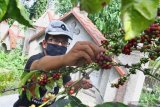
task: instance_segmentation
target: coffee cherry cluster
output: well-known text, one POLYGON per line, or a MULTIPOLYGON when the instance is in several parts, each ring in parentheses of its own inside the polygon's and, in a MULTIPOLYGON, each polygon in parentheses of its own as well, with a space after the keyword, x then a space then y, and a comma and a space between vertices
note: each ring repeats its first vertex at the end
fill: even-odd
POLYGON ((74 95, 75 91, 74 87, 71 87, 69 91, 68 90, 68 94, 72 95, 73 93, 74 95))
POLYGON ((136 48, 137 46, 137 39, 132 39, 130 40, 129 40, 127 44, 122 48, 122 53, 127 55, 131 55, 130 54, 132 51, 132 47, 136 48))
POLYGON ((61 75, 60 73, 54 73, 53 75, 52 73, 52 78, 56 80, 60 79, 61 75))
POLYGON ((101 43, 104 48, 107 48, 109 44, 108 40, 102 40, 101 43))
POLYGON ((160 50, 157 46, 157 48, 153 49, 149 52, 149 55, 148 55, 151 60, 156 60, 160 55, 160 50))
MULTIPOLYGON (((142 36, 129 40, 127 44, 123 46, 125 47, 122 48, 122 53, 127 55, 131 55, 130 54, 132 51, 132 49, 137 49, 138 44, 141 43, 144 45, 142 46, 140 51, 143 52, 147 52, 148 50, 146 49, 151 49, 154 43, 154 47, 155 45, 159 46, 160 44, 160 25, 159 23, 155 23, 153 24, 149 27, 149 28, 145 30, 142 36)), ((154 57, 159 55, 159 50, 158 53, 156 53, 153 55, 148 56, 152 59, 156 59, 151 57, 155 56, 154 57)), ((153 52, 150 52, 150 54, 153 54, 153 52)))
POLYGON ((157 59, 160 55, 160 46, 159 48, 160 44, 160 24, 159 23, 155 23, 151 25, 148 29, 144 31, 145 35, 145 41, 146 39, 148 40, 144 42, 144 47, 142 48, 149 49, 150 49, 149 53, 149 57, 152 61, 153 60, 157 59), (152 44, 154 45, 149 45, 152 44))
POLYGON ((133 49, 137 49, 138 43, 143 43, 143 47, 140 48, 145 49, 150 47, 147 45, 153 43, 151 42, 151 38, 150 38, 146 35, 141 36, 140 38, 136 38, 129 40, 127 44, 122 48, 122 53, 126 55, 130 55, 133 49))
POLYGON ((129 76, 122 76, 124 77, 120 77, 118 80, 118 83, 115 83, 111 84, 111 87, 119 88, 120 86, 124 85, 124 84, 126 81, 128 77, 129 76))
POLYGON ((156 37, 160 38, 160 24, 158 23, 153 23, 149 28, 144 31, 144 32, 148 37, 148 39, 153 39, 151 38, 155 39, 156 37))
POLYGON ((49 100, 52 101, 56 98, 55 94, 49 93, 45 94, 45 95, 42 99, 43 102, 45 102, 49 100))
POLYGON ((41 85, 46 85, 48 81, 48 77, 47 74, 41 74, 39 78, 38 76, 38 84, 41 85))
POLYGON ((99 66, 103 69, 110 69, 112 66, 112 58, 109 56, 104 53, 106 52, 103 52, 99 54, 96 59, 96 64, 97 62, 99 66))

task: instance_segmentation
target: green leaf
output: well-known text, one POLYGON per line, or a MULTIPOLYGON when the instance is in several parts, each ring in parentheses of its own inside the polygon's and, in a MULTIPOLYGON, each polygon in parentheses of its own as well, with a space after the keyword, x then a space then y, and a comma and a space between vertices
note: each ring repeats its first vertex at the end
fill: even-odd
POLYGON ((75 6, 78 4, 78 0, 71 0, 72 5, 75 6))
POLYGON ((49 80, 51 81, 47 83, 45 87, 47 90, 48 91, 52 90, 54 85, 54 80, 49 80))
POLYGON ((60 98, 55 102, 56 105, 54 106, 59 107, 65 107, 65 105, 68 105, 69 101, 70 100, 64 99, 66 96, 64 96, 60 98))
POLYGON ((27 26, 32 27, 31 20, 29 20, 29 15, 26 10, 22 4, 20 4, 19 0, 10 0, 7 11, 5 15, 2 20, 4 20, 8 18, 10 18, 14 19, 20 23, 27 26))
POLYGON ((73 96, 69 96, 69 105, 71 105, 71 107, 88 107, 82 103, 77 97, 73 96))
POLYGON ((29 73, 27 72, 23 72, 23 74, 22 74, 20 79, 22 79, 29 73))
POLYGON ((0 0, 0 21, 1 23, 2 19, 6 13, 8 4, 9 4, 9 0, 0 0))
POLYGON ((96 105, 95 107, 128 107, 128 106, 122 103, 118 102, 107 102, 105 103, 96 105))
POLYGON ((106 5, 111 1, 109 0, 93 0, 95 1, 91 0, 81 0, 80 5, 81 10, 84 10, 88 12, 89 13, 95 13, 99 11, 106 5))
POLYGON ((159 60, 155 60, 157 61, 154 61, 152 66, 150 65, 152 68, 151 74, 153 75, 158 74, 160 75, 160 61, 159 60))
POLYGON ((35 93, 36 98, 40 98, 40 90, 39 92, 40 85, 38 84, 36 84, 35 93))
MULTIPOLYGON (((32 78, 33 74, 36 74, 34 73, 38 71, 33 71, 26 73, 24 71, 25 75, 26 76, 22 75, 24 76, 23 79, 22 78, 19 84, 19 87, 21 87, 25 85, 27 81, 27 80, 32 78)), ((19 93, 21 93, 21 90, 19 90, 19 93)))
POLYGON ((61 77, 60 79, 56 81, 56 83, 58 87, 62 87, 63 83, 63 81, 61 77))
POLYGON ((125 36, 125 40, 128 40, 133 38, 139 35, 140 35, 140 33, 144 31, 151 23, 153 23, 157 14, 158 2, 158 0, 122 0, 121 17, 124 29, 126 33, 125 36))
POLYGON ((32 96, 30 91, 27 89, 26 92, 27 99, 30 101, 32 96))

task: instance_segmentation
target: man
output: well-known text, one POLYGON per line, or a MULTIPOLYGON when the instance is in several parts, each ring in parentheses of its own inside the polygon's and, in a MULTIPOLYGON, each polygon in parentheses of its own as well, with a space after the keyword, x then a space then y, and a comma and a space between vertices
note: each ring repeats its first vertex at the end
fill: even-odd
MULTIPOLYGON (((81 66, 82 64, 91 63, 94 61, 95 61, 95 57, 96 57, 98 53, 104 51, 104 49, 102 49, 94 44, 90 42, 85 41, 77 42, 70 51, 66 54, 65 54, 67 50, 67 46, 69 45, 69 39, 73 40, 72 39, 72 35, 67 26, 64 22, 57 20, 53 20, 49 25, 46 30, 45 33, 45 39, 42 43, 42 46, 44 50, 43 53, 40 53, 36 55, 30 57, 25 67, 26 71, 24 72, 28 72, 31 70, 42 70, 46 72, 63 67, 68 66, 81 66)), ((38 99, 34 98, 33 97, 31 101, 28 101, 26 95, 24 91, 22 95, 19 99, 14 105, 14 107, 21 107, 19 106, 27 107, 31 105, 31 104, 35 104, 37 106, 41 104, 42 104, 42 99, 38 99)), ((92 87, 92 85, 87 80, 83 80, 80 84, 82 88, 87 89, 92 87)), ((63 79, 63 84, 65 85, 69 85, 73 83, 70 76, 64 76, 63 79)), ((46 89, 40 89, 41 98, 42 97, 43 97, 46 92, 46 89)), ((55 87, 54 90, 54 94, 57 94, 59 90, 59 87, 55 87)))

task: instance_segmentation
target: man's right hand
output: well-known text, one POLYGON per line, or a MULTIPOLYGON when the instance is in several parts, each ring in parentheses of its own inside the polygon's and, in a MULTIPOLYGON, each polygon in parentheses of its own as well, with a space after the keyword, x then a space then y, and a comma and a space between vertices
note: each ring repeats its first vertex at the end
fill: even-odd
POLYGON ((80 66, 84 64, 88 64, 94 62, 96 57, 99 54, 97 53, 103 52, 106 50, 96 45, 91 42, 85 41, 79 41, 81 42, 77 42, 73 47, 67 54, 63 55, 63 65, 66 66, 80 66))

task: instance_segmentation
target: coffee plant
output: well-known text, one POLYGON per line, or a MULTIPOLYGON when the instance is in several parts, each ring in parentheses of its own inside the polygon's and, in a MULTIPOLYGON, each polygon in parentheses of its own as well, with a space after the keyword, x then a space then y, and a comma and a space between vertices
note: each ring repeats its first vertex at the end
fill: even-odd
POLYGON ((30 19, 38 19, 47 9, 48 0, 38 0, 35 2, 34 3, 29 9, 28 7, 28 10, 30 14, 29 18, 30 16, 30 19))
MULTIPOLYGON (((81 67, 71 67, 61 68, 57 70, 51 71, 48 73, 43 72, 45 71, 33 71, 29 73, 24 73, 21 83, 20 81, 19 90, 21 94, 23 92, 21 91, 26 91, 28 99, 31 99, 32 95, 30 91, 30 87, 34 84, 36 87, 35 91, 35 95, 38 99, 39 97, 39 91, 37 91, 37 88, 44 87, 49 91, 52 89, 52 85, 53 83, 58 85, 59 87, 63 87, 62 82, 62 77, 71 73, 74 73, 78 71, 82 72, 82 78, 80 79, 75 83, 69 86, 65 87, 63 91, 56 95, 51 95, 54 96, 54 99, 60 95, 64 95, 64 97, 71 98, 69 103, 66 103, 71 105, 72 106, 79 105, 76 103, 72 104, 73 99, 75 100, 78 98, 71 96, 77 91, 74 87, 84 78, 89 78, 89 74, 94 70, 101 69, 109 69, 114 66, 122 66, 128 69, 129 73, 119 78, 118 82, 116 83, 112 83, 111 86, 114 87, 118 88, 124 84, 127 80, 131 74, 136 74, 137 70, 141 71, 146 75, 147 75, 151 76, 159 81, 160 81, 160 79, 150 73, 151 69, 147 68, 142 68, 142 66, 148 62, 148 61, 157 59, 160 55, 159 43, 160 43, 159 38, 160 40, 159 33, 159 26, 160 26, 156 19, 154 23, 150 25, 150 27, 143 31, 140 37, 137 37, 130 40, 120 45, 122 46, 117 46, 112 42, 105 40, 101 41, 101 46, 105 48, 106 52, 102 53, 98 53, 100 54, 96 57, 96 62, 89 65, 84 65, 81 67), (124 65, 113 60, 114 55, 118 56, 121 54, 129 55, 136 50, 137 50, 145 54, 146 54, 147 52, 148 56, 141 58, 139 62, 131 65, 127 64, 124 65), (88 69, 92 69, 91 72, 86 73, 86 70, 90 70, 88 69), (34 82, 32 82, 31 78, 34 78, 34 82)), ((42 105, 44 105, 52 101, 53 97, 51 99, 47 97, 42 105)), ((125 31, 120 31, 121 35, 124 35, 125 31)), ((80 103, 81 105, 86 106, 86 105, 80 103)), ((108 106, 109 103, 104 104, 108 106)))
POLYGON ((56 14, 59 14, 61 16, 70 11, 73 7, 72 2, 71 4, 71 0, 54 0, 54 4, 56 5, 55 10, 56 14))

